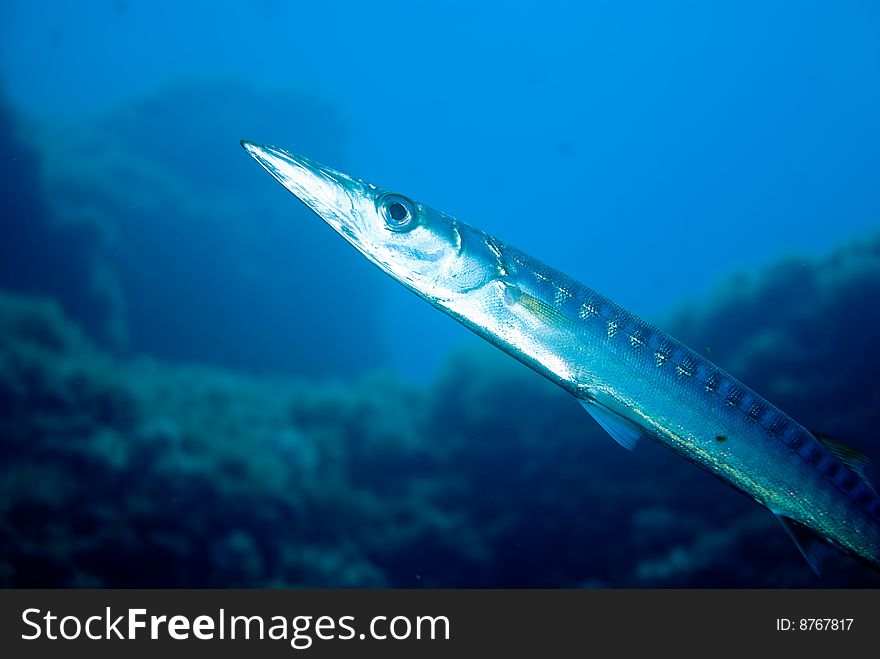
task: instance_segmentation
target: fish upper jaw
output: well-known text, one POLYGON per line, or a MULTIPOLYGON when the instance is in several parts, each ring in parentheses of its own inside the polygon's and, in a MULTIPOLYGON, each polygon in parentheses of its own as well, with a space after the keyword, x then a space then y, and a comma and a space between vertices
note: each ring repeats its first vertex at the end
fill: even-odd
POLYGON ((360 232, 357 220, 360 215, 357 202, 364 196, 365 184, 344 174, 279 147, 258 144, 242 139, 241 146, 267 171, 279 182, 325 221, 350 241, 356 244, 360 232))

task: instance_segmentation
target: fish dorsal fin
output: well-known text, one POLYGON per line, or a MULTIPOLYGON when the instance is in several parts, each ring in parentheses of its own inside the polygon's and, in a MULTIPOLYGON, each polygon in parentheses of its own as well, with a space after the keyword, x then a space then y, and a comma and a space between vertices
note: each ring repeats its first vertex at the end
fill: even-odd
POLYGON ((645 434, 642 428, 635 423, 604 406, 593 401, 582 399, 578 399, 581 404, 590 414, 611 436, 618 444, 630 451, 634 449, 639 439, 645 434))
POLYGON ((864 469, 870 462, 870 457, 858 449, 833 438, 825 434, 816 432, 812 432, 813 436, 820 442, 836 457, 854 471, 865 478, 864 469))
POLYGON ((804 557, 816 575, 821 576, 820 571, 822 563, 833 552, 833 548, 812 531, 802 524, 783 515, 775 513, 777 517, 804 557))

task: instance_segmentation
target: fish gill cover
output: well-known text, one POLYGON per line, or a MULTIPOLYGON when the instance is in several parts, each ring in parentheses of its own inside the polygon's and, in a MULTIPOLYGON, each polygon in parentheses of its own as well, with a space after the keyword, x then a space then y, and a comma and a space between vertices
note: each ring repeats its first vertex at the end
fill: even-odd
MULTIPOLYGON (((217 224, 221 203, 197 208, 199 181, 156 183, 163 171, 149 141, 86 171, 39 174, 39 159, 19 146, 9 111, 0 125, 0 143, 15 159, 3 198, 4 242, 0 330, 0 585, 12 586, 879 586, 880 578, 847 559, 834 560, 818 582, 768 512, 649 442, 631 454, 618 449, 572 400, 519 364, 483 345, 456 355, 433 382, 419 386, 376 373, 330 380, 309 375, 256 375, 217 366, 179 364, 172 358, 181 327, 165 326, 151 338, 132 335, 142 296, 159 293, 137 286, 149 259, 133 246, 161 242, 176 277, 184 277, 181 238, 171 226, 149 227, 150 220, 172 206, 206 247, 197 266, 232 286, 214 231, 233 231, 217 224), (96 183, 114 172, 131 180, 153 177, 142 203, 157 204, 144 218, 136 238, 115 236, 107 209, 124 202, 113 187, 96 183), (132 241, 124 259, 102 251, 107 241, 132 241), (72 175, 85 180, 54 192, 52 207, 47 207, 41 185, 65 186, 72 175), (59 265, 51 269, 21 258, 23 254, 59 265), (168 332, 167 355, 156 337, 168 332), (79 188, 92 191, 81 199, 72 199, 79 188), (96 208, 84 203, 100 191, 96 208)), ((874 377, 880 365, 873 343, 880 332, 880 235, 817 259, 784 262, 758 273, 732 279, 710 299, 681 309, 663 325, 815 428, 880 455, 875 430, 880 408, 874 377)), ((229 292, 232 305, 246 304, 241 290, 229 292)), ((212 332, 212 325, 200 321, 197 332, 212 332)), ((158 292, 174 295, 170 280, 158 292)))

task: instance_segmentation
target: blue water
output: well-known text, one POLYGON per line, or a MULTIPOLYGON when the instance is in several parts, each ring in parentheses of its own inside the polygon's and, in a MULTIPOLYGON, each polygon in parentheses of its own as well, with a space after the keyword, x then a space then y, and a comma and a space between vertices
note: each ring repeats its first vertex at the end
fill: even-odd
MULTIPOLYGON (((96 512, 168 551, 178 568, 140 576, 48 542, 35 519, 58 525, 61 494, 47 491, 32 500, 13 487, 0 540, 0 583, 15 585, 168 585, 814 585, 787 539, 750 504, 675 457, 648 447, 637 456, 619 455, 583 413, 521 368, 490 357, 480 341, 378 272, 264 173, 237 145, 240 138, 280 145, 448 212, 527 251, 682 336, 797 417, 870 451, 876 444, 872 376, 880 204, 880 11, 875 3, 761 2, 422 3, 154 2, 11 2, 0 4, 0 165, 3 175, 0 256, 1 325, 6 333, 0 403, 7 416, 0 433, 10 484, 34 474, 69 482, 88 514, 67 529, 70 538, 94 532, 96 512), (183 528, 168 529, 171 500, 126 528, 129 503, 111 504, 123 472, 133 501, 155 497, 173 482, 223 548, 221 558, 198 556, 199 541, 183 528), (274 510, 256 527, 248 511, 217 520, 199 507, 201 488, 220 506, 235 492, 248 492, 251 507, 274 510), (703 492, 715 507, 692 502, 680 485, 703 492), (133 446, 151 453, 146 473, 138 469, 133 446), (223 578, 224 565, 242 561, 252 567, 223 578), (601 550, 596 537, 620 538, 601 550)), ((876 585, 876 577, 842 562, 827 585, 876 585)))

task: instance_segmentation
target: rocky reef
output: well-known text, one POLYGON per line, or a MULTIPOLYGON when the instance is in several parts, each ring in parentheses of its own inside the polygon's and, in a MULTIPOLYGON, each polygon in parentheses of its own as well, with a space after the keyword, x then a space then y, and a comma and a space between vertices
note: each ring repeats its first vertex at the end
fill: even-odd
MULTIPOLYGON (((831 561, 821 581, 814 578, 773 516, 704 473, 651 443, 631 453, 619 450, 571 399, 520 365, 488 347, 454 357, 433 384, 418 389, 388 376, 366 376, 356 381, 259 378, 222 370, 111 356, 99 349, 49 300, 5 294, 0 299, 0 583, 7 586, 732 586, 879 586, 878 576, 843 556, 831 561)), ((878 447, 870 430, 879 410, 871 376, 877 365, 871 344, 878 330, 877 293, 880 241, 875 239, 814 261, 784 264, 750 277, 735 279, 707 305, 682 310, 665 325, 696 346, 709 345, 714 358, 794 414, 876 455, 878 447)))
MULTIPOLYGON (((211 83, 198 88, 174 88, 71 134, 43 135, 54 146, 40 158, 19 139, 20 122, 0 103, 0 581, 0 586, 216 587, 233 586, 561 587, 879 587, 880 576, 844 557, 831 560, 818 581, 771 514, 696 468, 648 441, 631 454, 618 448, 571 398, 489 345, 456 354, 435 380, 419 387, 375 370, 385 364, 373 292, 357 277, 362 261, 329 262, 308 253, 301 232, 322 230, 318 223, 293 224, 272 204, 244 208, 243 193, 223 195, 246 176, 264 181, 249 161, 225 162, 231 123, 263 124, 267 119, 243 104, 237 90, 211 83), (349 306, 324 305, 321 323, 308 323, 301 310, 319 307, 333 288, 345 287, 349 306), (239 220, 247 211, 261 216, 261 230, 243 230, 239 220), (200 170, 193 154, 211 158, 220 181, 200 170), (279 272, 306 282, 294 300, 279 272), (221 108, 209 121, 191 107, 221 108), (164 134, 167 125, 182 126, 179 135, 164 134)), ((708 300, 688 305, 660 322, 663 327, 710 357, 806 425, 878 456, 880 332, 880 234, 820 258, 790 260, 727 281, 708 300)), ((334 120, 321 109, 286 97, 262 98, 257 105, 325 124, 334 120)), ((313 145, 318 157, 334 145, 313 145)))

